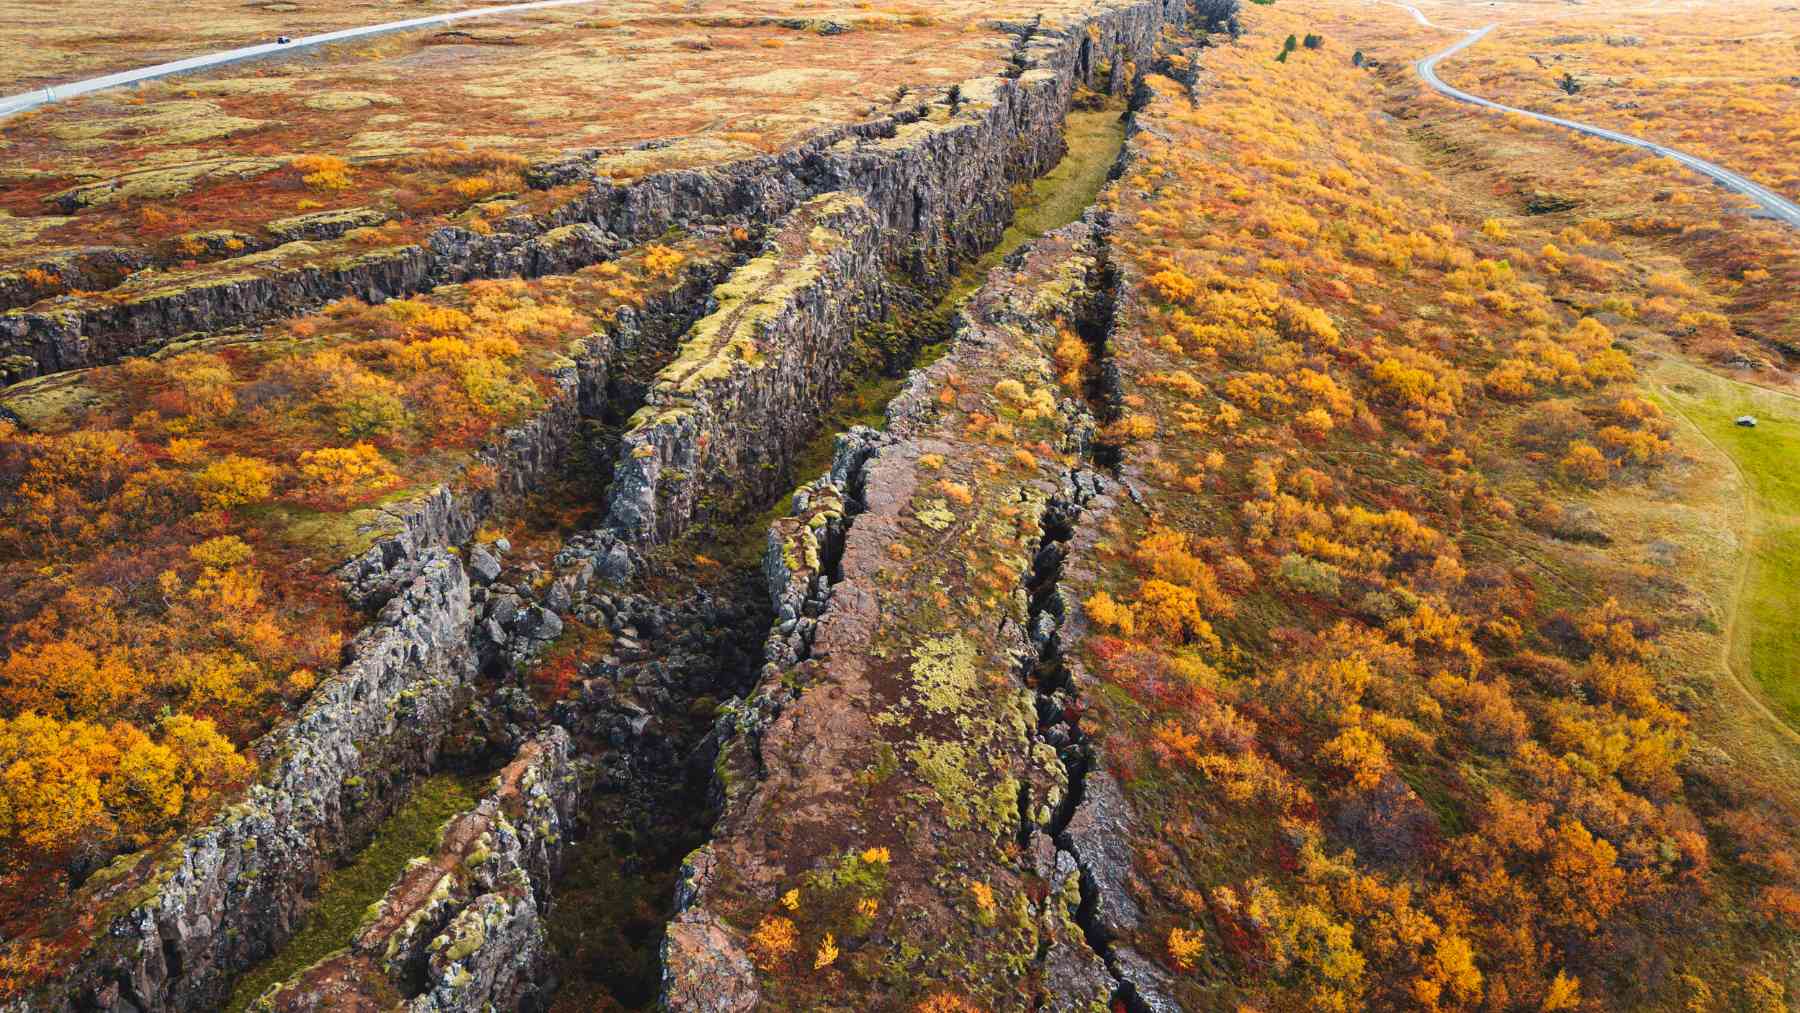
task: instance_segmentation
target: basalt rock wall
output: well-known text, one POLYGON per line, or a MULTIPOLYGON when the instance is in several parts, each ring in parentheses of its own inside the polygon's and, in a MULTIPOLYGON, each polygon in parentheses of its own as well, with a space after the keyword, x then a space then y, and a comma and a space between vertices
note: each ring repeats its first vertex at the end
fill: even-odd
POLYGON ((420 560, 437 548, 464 543, 499 504, 527 494, 564 462, 583 419, 599 418, 616 405, 618 388, 630 382, 617 365, 623 355, 672 347, 708 304, 708 294, 722 277, 723 268, 698 265, 688 270, 681 284, 634 307, 624 307, 606 329, 590 335, 568 351, 567 361, 548 376, 551 386, 546 405, 529 419, 507 430, 475 455, 494 475, 493 485, 446 485, 392 508, 383 520, 389 531, 367 550, 338 567, 336 574, 352 601, 364 606, 380 601, 408 580, 420 560))
POLYGON ((313 243, 299 241, 222 264, 191 279, 179 271, 153 285, 75 300, 72 305, 0 313, 0 382, 99 364, 159 347, 180 336, 246 325, 313 308, 349 295, 372 302, 423 291, 437 285, 485 277, 532 276, 571 271, 605 259, 616 248, 601 231, 583 222, 549 229, 532 219, 508 220, 508 230, 487 237, 459 227, 440 228, 423 244, 329 257, 313 243))
POLYGON ((739 495, 764 499, 792 482, 788 461, 809 434, 809 419, 836 394, 856 328, 879 317, 889 285, 884 268, 928 289, 947 282, 955 268, 997 242, 1012 216, 1012 184, 1042 174, 1064 154, 1061 128, 1075 86, 1089 83, 1120 93, 1132 85, 1135 63, 1150 60, 1161 31, 1183 7, 1154 2, 1125 8, 1070 25, 1021 27, 1014 76, 966 80, 886 136, 848 136, 828 145, 753 161, 755 172, 701 170, 663 174, 636 185, 595 190, 585 215, 618 235, 637 238, 669 223, 696 221, 723 206, 761 217, 793 207, 775 228, 764 256, 744 266, 722 290, 719 311, 697 324, 679 361, 664 372, 624 442, 609 506, 609 526, 641 542, 667 542, 710 513, 707 503, 739 495), (834 192, 802 200, 824 186, 834 192))
POLYGON ((350 662, 320 686, 299 716, 254 745, 264 772, 244 796, 203 828, 166 848, 125 858, 92 877, 77 902, 88 904, 105 927, 69 974, 8 1005, 7 1010, 126 1011, 215 1009, 224 1004, 234 974, 275 951, 296 929, 322 870, 332 858, 358 849, 400 800, 414 779, 429 768, 475 668, 469 645, 470 585, 460 562, 441 551, 425 561, 410 584, 350 646, 350 662))
POLYGON ((710 512, 711 499, 750 503, 772 500, 788 483, 791 459, 811 434, 805 419, 831 402, 849 374, 852 340, 858 329, 882 317, 884 286, 875 219, 861 197, 839 193, 812 199, 789 214, 768 241, 766 252, 738 269, 714 294, 717 309, 692 328, 677 360, 662 372, 622 442, 609 505, 609 527, 640 541, 667 542, 710 512))

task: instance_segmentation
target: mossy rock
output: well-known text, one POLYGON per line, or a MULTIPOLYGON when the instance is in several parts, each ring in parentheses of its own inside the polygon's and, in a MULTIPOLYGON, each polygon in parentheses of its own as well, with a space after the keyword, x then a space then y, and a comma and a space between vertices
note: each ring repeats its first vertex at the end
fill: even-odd
POLYGON ((377 105, 385 106, 398 104, 398 100, 392 96, 380 93, 347 91, 325 91, 310 96, 301 103, 307 108, 320 111, 347 111, 366 108, 377 105))

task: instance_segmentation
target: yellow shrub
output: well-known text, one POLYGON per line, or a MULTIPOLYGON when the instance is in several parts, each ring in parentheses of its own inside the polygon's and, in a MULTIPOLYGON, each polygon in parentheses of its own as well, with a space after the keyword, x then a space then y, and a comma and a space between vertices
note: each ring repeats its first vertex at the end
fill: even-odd
POLYGON ((770 916, 764 918, 751 935, 750 946, 758 965, 767 970, 785 961, 797 947, 798 935, 794 922, 786 918, 770 916))
POLYGON ((1191 972, 1195 967, 1199 956, 1204 950, 1204 934, 1201 930, 1176 927, 1171 929, 1167 939, 1167 950, 1172 963, 1182 970, 1191 972))
POLYGON ((645 272, 653 277, 672 277, 675 272, 686 259, 685 255, 676 250, 660 244, 651 244, 646 248, 643 260, 645 272))
POLYGON ((1085 600, 1083 604, 1088 616, 1096 625, 1113 630, 1124 636, 1129 636, 1135 631, 1135 621, 1132 611, 1118 602, 1107 592, 1099 591, 1085 600))
POLYGON ((234 454, 213 463, 199 473, 194 479, 203 504, 212 509, 228 509, 267 500, 273 493, 273 487, 278 474, 276 466, 266 461, 234 454))
POLYGON ((348 164, 343 158, 326 155, 304 155, 294 158, 290 163, 291 167, 302 173, 302 181, 310 188, 317 190, 344 190, 351 185, 348 164))
POLYGON ((298 461, 304 484, 309 492, 335 497, 346 498, 358 492, 371 492, 391 487, 399 481, 399 475, 378 450, 368 442, 360 442, 350 447, 317 449, 302 453, 298 461))

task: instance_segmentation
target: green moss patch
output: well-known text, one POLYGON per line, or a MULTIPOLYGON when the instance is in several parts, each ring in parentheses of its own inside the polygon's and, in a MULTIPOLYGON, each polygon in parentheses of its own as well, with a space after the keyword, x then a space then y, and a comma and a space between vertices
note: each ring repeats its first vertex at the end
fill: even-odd
POLYGON ((428 853, 436 846, 439 830, 446 821, 476 804, 478 781, 441 773, 417 784, 408 800, 384 823, 370 844, 347 865, 324 876, 317 904, 298 933, 276 955, 239 977, 226 1008, 233 1013, 243 1010, 265 991, 348 944, 370 906, 381 898, 413 858, 428 853))

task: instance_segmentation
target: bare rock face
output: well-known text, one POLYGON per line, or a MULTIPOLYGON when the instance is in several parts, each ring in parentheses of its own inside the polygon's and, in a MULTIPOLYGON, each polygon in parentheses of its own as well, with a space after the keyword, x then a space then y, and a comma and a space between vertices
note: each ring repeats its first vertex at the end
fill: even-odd
POLYGON ((1121 947, 1113 952, 1110 963, 1120 983, 1120 992, 1127 1009, 1135 1013, 1185 1013, 1183 1007, 1173 999, 1174 983, 1166 971, 1131 948, 1121 947))
POLYGON ((692 907, 706 890, 718 866, 709 847, 702 847, 687 858, 677 887, 676 916, 667 927, 662 950, 664 1004, 669 1009, 703 1011, 707 1013, 744 1013, 755 1008, 762 998, 756 984, 755 969, 739 935, 706 912, 692 907))
POLYGON ((105 290, 149 263, 150 257, 145 252, 124 247, 101 246, 63 251, 44 258, 35 263, 0 272, 0 311, 27 306, 57 289, 105 290), (55 277, 58 281, 53 287, 26 274, 30 268, 55 277))
POLYGON ((1076 808, 1058 843, 1079 861, 1084 879, 1084 894, 1092 899, 1092 911, 1085 915, 1107 940, 1130 935, 1138 929, 1142 914, 1125 887, 1131 871, 1131 849, 1128 834, 1131 813, 1115 779, 1102 769, 1085 774, 1083 800, 1076 808))
POLYGON ((50 309, 16 309, 0 314, 0 359, 19 355, 33 364, 10 379, 100 364, 162 345, 180 335, 241 326, 313 308, 338 297, 353 296, 374 302, 472 278, 566 272, 600 261, 616 250, 616 243, 590 223, 557 224, 526 222, 488 237, 456 226, 437 229, 425 243, 356 253, 353 247, 335 257, 315 243, 299 240, 187 272, 171 272, 151 281, 50 309))
POLYGON ((78 902, 91 904, 106 927, 70 973, 6 1007, 10 1010, 186 1010, 218 1008, 229 992, 232 975, 274 952, 295 930, 317 885, 317 871, 328 858, 355 850, 391 811, 415 776, 429 768, 474 667, 467 634, 471 615, 469 583, 460 563, 441 551, 425 561, 416 578, 350 646, 351 662, 319 687, 299 717, 255 744, 265 771, 243 800, 225 810, 212 823, 161 852, 127 856, 93 877, 78 902))
POLYGON ((675 921, 668 927, 664 949, 664 989, 670 1008, 718 1013, 745 1013, 756 1008, 761 998, 755 984, 754 968, 735 935, 708 917, 675 921))

